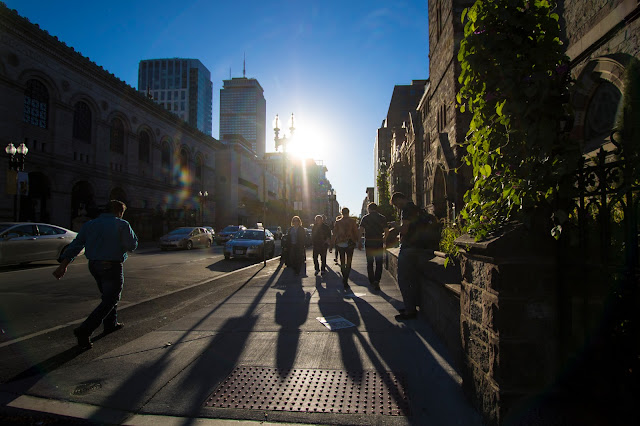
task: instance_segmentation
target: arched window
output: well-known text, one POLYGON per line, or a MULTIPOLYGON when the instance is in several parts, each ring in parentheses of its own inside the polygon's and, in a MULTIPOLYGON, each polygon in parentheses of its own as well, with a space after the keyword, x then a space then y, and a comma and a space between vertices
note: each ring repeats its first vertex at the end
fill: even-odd
POLYGON ((121 120, 117 118, 113 119, 111 124, 110 139, 110 150, 117 153, 124 154, 124 126, 121 120))
POLYGON ((162 170, 163 172, 168 173, 170 169, 170 154, 171 156, 169 144, 165 141, 162 145, 161 158, 161 164, 162 170))
POLYGON ((80 101, 75 104, 74 110, 73 127, 73 138, 89 143, 91 142, 92 120, 92 114, 88 105, 84 101, 80 101))
POLYGON ((27 80, 25 92, 23 121, 32 125, 46 129, 48 126, 48 112, 49 94, 47 89, 40 81, 32 79, 28 81, 27 80))
POLYGON ((184 173, 188 173, 189 170, 188 165, 188 153, 186 149, 182 148, 180 152, 180 164, 181 172, 184 173))
POLYGON ((139 161, 145 163, 150 163, 150 139, 149 135, 146 131, 142 131, 139 136, 139 161))
POLYGON ((197 180, 202 180, 203 165, 203 161, 202 156, 198 155, 196 158, 195 167, 195 176, 197 180))

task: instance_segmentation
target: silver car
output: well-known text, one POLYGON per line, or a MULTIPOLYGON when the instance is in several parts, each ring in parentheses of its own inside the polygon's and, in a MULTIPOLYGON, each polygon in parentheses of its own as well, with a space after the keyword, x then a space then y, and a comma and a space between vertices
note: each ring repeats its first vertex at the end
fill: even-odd
POLYGON ((211 247, 213 239, 212 235, 208 231, 201 227, 180 227, 161 237, 159 241, 159 246, 163 251, 171 248, 176 249, 185 249, 190 250, 195 247, 211 247))
POLYGON ((225 244, 224 249, 224 255, 225 259, 229 259, 233 257, 243 257, 247 258, 252 257, 261 259, 266 253, 266 258, 272 258, 275 253, 274 235, 268 230, 258 229, 246 229, 237 232, 234 237, 225 244))
POLYGON ((48 260, 57 260, 63 251, 76 237, 77 233, 61 227, 49 224, 25 222, 1 222, 0 227, 0 265, 21 264, 37 261, 48 260))

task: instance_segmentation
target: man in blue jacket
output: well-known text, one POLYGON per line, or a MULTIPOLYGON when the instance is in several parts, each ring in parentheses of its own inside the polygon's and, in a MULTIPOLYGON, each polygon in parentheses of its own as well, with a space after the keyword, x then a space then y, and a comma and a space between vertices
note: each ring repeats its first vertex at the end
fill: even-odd
POLYGON ((127 257, 127 252, 136 250, 138 243, 138 238, 127 221, 122 219, 127 206, 122 201, 112 200, 108 204, 108 212, 102 214, 97 218, 86 223, 72 242, 62 254, 60 259, 61 265, 52 273, 58 279, 62 278, 67 271, 67 267, 84 248, 88 261, 89 270, 95 279, 102 296, 101 302, 78 328, 73 330, 81 349, 88 349, 92 347, 90 336, 102 323, 106 334, 119 330, 124 324, 117 322, 117 305, 120 299, 124 283, 123 264, 127 257))

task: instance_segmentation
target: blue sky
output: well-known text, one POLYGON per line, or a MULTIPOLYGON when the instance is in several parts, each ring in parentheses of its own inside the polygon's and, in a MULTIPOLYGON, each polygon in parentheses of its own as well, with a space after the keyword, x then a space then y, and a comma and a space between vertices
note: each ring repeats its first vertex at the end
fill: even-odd
POLYGON ((323 162, 328 167, 328 176, 337 192, 339 203, 357 214, 365 196, 365 187, 374 185, 373 149, 376 131, 386 115, 394 85, 428 77, 428 37, 427 0, 273 0, 217 1, 113 0, 108 2, 78 1, 4 0, 5 4, 63 41, 132 86, 136 88, 138 63, 141 59, 180 57, 199 59, 211 71, 213 86, 213 136, 218 138, 219 106, 219 91, 225 78, 242 76, 243 55, 246 55, 246 76, 257 79, 263 88, 267 106, 267 151, 274 151, 271 123, 276 114, 285 119, 293 112, 296 118, 299 145, 297 150, 323 162))

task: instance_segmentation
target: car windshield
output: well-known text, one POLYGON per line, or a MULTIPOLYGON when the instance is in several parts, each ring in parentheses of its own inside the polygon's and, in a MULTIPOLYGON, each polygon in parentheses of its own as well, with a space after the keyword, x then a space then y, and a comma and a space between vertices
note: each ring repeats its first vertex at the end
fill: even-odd
POLYGON ((192 228, 179 228, 169 232, 168 236, 169 235, 180 235, 189 234, 192 230, 192 228))
POLYGON ((230 232, 228 233, 237 232, 239 230, 239 226, 227 226, 221 231, 224 232, 230 232))
POLYGON ((263 231, 253 230, 243 230, 245 231, 241 231, 236 234, 235 239, 241 239, 258 240, 262 240, 264 237, 264 233, 263 231))

